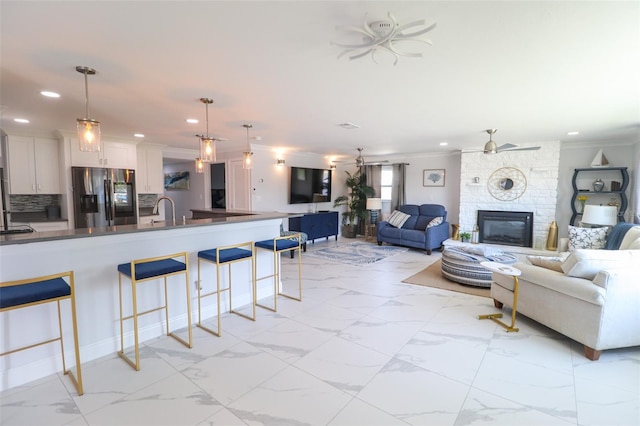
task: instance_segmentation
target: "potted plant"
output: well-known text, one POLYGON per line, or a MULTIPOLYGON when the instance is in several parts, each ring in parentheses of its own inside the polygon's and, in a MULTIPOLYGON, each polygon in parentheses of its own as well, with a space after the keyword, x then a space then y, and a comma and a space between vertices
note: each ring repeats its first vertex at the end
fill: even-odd
POLYGON ((471 238, 471 234, 468 232, 463 232, 459 234, 459 236, 462 242, 469 242, 470 238, 471 238))
POLYGON ((358 224, 364 222, 366 215, 366 197, 374 194, 374 189, 366 185, 366 176, 359 170, 352 174, 348 171, 344 171, 347 175, 346 184, 349 189, 348 195, 342 195, 336 198, 334 202, 334 208, 343 205, 347 207, 347 211, 342 213, 342 236, 349 238, 355 238, 357 234, 357 230, 358 224))

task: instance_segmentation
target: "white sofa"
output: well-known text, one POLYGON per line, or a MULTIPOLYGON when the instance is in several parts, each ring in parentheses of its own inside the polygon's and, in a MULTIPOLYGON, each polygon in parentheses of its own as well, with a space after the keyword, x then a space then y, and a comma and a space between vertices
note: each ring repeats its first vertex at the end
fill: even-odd
MULTIPOLYGON (((640 226, 635 226, 626 232, 618 250, 575 250, 563 261, 558 260, 546 262, 546 267, 520 262, 512 265, 522 271, 519 281, 519 293, 517 301, 517 313, 528 317, 584 345, 585 356, 591 360, 598 360, 602 350, 640 345, 640 266, 640 226)), ((491 292, 496 308, 502 308, 504 304, 512 308, 514 281, 512 277, 494 273, 491 292)))

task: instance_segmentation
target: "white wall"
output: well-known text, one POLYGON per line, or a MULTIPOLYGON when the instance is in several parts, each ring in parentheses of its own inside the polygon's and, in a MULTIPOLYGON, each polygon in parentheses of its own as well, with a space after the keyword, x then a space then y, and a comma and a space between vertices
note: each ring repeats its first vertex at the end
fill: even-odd
MULTIPOLYGON (((277 152, 268 147, 257 145, 251 145, 254 153, 254 165, 251 172, 252 210, 262 212, 276 211, 297 213, 307 212, 311 209, 324 210, 333 210, 333 202, 328 202, 313 204, 288 204, 290 166, 324 169, 329 169, 329 160, 320 154, 291 152, 277 152), (285 158, 285 166, 276 165, 276 158, 285 158)), ((332 175, 332 200, 347 191, 344 185, 344 169, 338 168, 332 175)))
MULTIPOLYGON (((288 204, 289 180, 290 167, 329 168, 329 159, 319 154, 292 152, 279 152, 263 146, 252 145, 254 156, 254 167, 252 171, 252 203, 254 211, 307 212, 314 209, 343 211, 344 207, 334 209, 333 202, 311 204, 288 204), (284 168, 276 165, 276 158, 284 158, 286 162, 284 168)), ((406 187, 407 203, 414 204, 434 203, 444 205, 447 209, 449 222, 456 223, 458 219, 460 163, 460 153, 444 153, 442 154, 425 154, 408 157, 399 156, 380 158, 367 157, 368 161, 387 160, 391 163, 407 162, 406 187), (445 187, 426 187, 422 186, 423 169, 446 169, 445 187)), ((332 201, 338 196, 347 194, 345 170, 353 173, 357 171, 356 165, 339 163, 332 177, 332 201)))
MULTIPOLYGON (((205 190, 205 182, 209 177, 209 172, 200 174, 195 172, 195 161, 189 161, 187 162, 170 164, 163 166, 164 173, 187 171, 190 173, 190 184, 188 190, 165 190, 164 195, 173 199, 175 204, 176 214, 176 221, 180 222, 183 216, 188 219, 192 217, 190 209, 200 209, 205 208, 207 201, 210 205, 210 191, 205 190)), ((161 201, 164 205, 165 216, 166 220, 171 221, 171 211, 170 204, 165 201, 161 201)))

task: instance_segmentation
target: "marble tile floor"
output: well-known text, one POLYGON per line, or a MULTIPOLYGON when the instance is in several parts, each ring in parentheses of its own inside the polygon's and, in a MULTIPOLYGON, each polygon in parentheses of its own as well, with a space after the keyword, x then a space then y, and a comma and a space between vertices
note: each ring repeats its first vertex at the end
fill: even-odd
MULTIPOLYGON (((404 279, 441 257, 439 251, 430 256, 413 249, 368 266, 352 266, 303 255, 303 302, 279 298, 277 314, 260 309, 256 323, 234 315, 223 315, 223 333, 220 339, 194 327, 194 346, 191 350, 166 336, 143 343, 141 371, 136 372, 115 355, 83 363, 85 395, 78 397, 68 378, 58 374, 0 393, 0 425, 470 425, 640 425, 640 348, 605 351, 596 363, 584 358, 581 345, 519 315, 520 333, 508 333, 490 321, 477 321, 476 315, 495 311, 490 299, 402 283, 404 279)), ((286 283, 297 277, 296 260, 282 257, 286 283)), ((340 239, 309 244, 310 250, 353 241, 340 239)))

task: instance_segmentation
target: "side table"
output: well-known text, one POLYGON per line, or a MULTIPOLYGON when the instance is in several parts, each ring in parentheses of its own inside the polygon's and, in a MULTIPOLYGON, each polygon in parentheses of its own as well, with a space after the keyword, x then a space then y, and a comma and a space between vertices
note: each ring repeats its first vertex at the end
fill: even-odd
POLYGON ((510 326, 498 319, 503 317, 502 313, 482 315, 478 316, 478 319, 490 319, 506 329, 507 332, 517 332, 520 330, 515 327, 519 282, 518 278, 521 274, 520 270, 509 265, 502 264, 497 262, 481 262, 480 264, 492 272, 510 276, 512 276, 514 280, 513 299, 511 319, 511 323, 510 326))
POLYGON ((365 228, 365 237, 366 241, 377 241, 377 228, 375 224, 370 224, 372 225, 366 225, 365 228))

